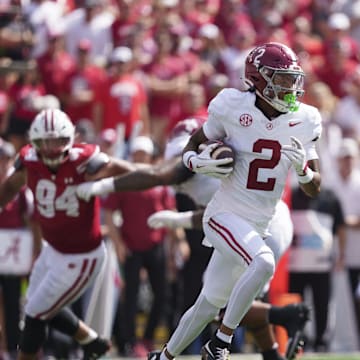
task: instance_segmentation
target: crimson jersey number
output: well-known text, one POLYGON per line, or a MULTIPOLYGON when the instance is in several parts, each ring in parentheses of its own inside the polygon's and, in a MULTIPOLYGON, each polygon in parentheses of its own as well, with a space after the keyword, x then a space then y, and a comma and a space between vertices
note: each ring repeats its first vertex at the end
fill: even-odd
POLYGON ((268 149, 272 151, 271 158, 269 159, 255 159, 249 163, 249 170, 247 184, 247 188, 250 189, 269 191, 271 191, 274 189, 276 178, 269 178, 265 181, 258 181, 258 174, 260 169, 271 169, 275 168, 278 164, 280 160, 281 156, 281 144, 277 141, 265 139, 259 139, 254 143, 253 148, 253 152, 258 153, 262 153, 263 149, 268 149))

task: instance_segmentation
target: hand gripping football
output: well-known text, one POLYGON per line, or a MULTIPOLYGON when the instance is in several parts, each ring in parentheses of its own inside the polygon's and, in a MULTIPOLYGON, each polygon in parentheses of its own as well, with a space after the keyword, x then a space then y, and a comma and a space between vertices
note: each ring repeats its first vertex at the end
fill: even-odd
POLYGON ((229 163, 224 165, 219 165, 222 167, 233 167, 235 159, 235 153, 233 149, 228 145, 224 144, 222 141, 216 140, 210 140, 206 142, 199 145, 198 152, 200 152, 204 150, 206 146, 210 145, 211 144, 216 143, 217 145, 213 150, 210 155, 212 159, 218 159, 231 158, 232 162, 229 163))

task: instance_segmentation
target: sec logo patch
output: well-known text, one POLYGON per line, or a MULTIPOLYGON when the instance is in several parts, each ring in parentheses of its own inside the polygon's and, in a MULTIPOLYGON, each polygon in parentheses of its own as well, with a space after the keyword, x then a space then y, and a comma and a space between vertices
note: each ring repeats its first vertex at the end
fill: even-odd
POLYGON ((242 114, 240 117, 239 121, 241 126, 247 127, 251 125, 253 121, 252 116, 249 114, 242 114))

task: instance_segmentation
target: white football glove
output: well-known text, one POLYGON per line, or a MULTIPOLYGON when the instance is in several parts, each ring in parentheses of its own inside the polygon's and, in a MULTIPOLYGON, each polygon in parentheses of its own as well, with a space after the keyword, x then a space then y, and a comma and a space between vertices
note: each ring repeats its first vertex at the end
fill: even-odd
POLYGON ((195 172, 219 178, 223 178, 229 176, 232 171, 233 171, 233 167, 221 167, 221 165, 225 165, 230 163, 234 160, 232 158, 216 159, 211 159, 211 153, 218 145, 217 143, 213 143, 206 146, 202 152, 198 154, 194 151, 190 151, 186 152, 183 156, 183 161, 186 167, 195 172))
POLYGON ((291 161, 294 168, 297 174, 300 175, 305 171, 307 163, 306 158, 306 156, 304 148, 301 142, 295 137, 291 136, 291 145, 283 145, 281 149, 281 153, 282 153, 291 161))
POLYGON ((164 228, 174 229, 179 227, 188 229, 192 228, 192 219, 193 211, 182 212, 178 212, 169 210, 162 210, 164 211, 159 211, 151 215, 147 220, 148 226, 155 229, 164 228))
POLYGON ((96 196, 104 195, 109 193, 115 191, 114 184, 114 178, 110 177, 111 178, 106 178, 96 181, 85 182, 85 183, 78 185, 77 190, 76 188, 76 193, 79 198, 85 200, 85 201, 89 201, 91 197, 96 196))

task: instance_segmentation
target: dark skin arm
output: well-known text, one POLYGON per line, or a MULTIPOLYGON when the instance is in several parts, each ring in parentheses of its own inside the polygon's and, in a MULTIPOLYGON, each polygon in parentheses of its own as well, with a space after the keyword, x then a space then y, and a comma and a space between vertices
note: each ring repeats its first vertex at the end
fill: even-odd
POLYGON ((179 157, 178 159, 157 165, 139 168, 135 171, 130 172, 124 175, 116 177, 114 181, 116 192, 143 190, 156 186, 163 185, 173 185, 181 183, 191 176, 192 173, 182 164, 182 161, 179 157))
POLYGON ((204 213, 204 209, 200 209, 195 211, 194 211, 192 215, 191 222, 192 220, 192 228, 198 230, 202 230, 202 221, 204 213))
POLYGON ((21 169, 17 170, 11 175, 1 184, 0 185, 0 207, 3 207, 16 196, 22 187, 26 182, 26 170, 24 169, 21 169))
POLYGON ((143 166, 145 167, 147 165, 138 164, 134 164, 125 160, 120 159, 110 158, 109 162, 102 166, 99 170, 92 174, 87 173, 85 176, 87 181, 91 181, 98 180, 103 178, 115 176, 124 174, 135 171, 143 166))
POLYGON ((314 176, 312 180, 308 183, 303 184, 299 184, 303 192, 310 197, 316 197, 320 192, 321 179, 320 170, 319 159, 315 159, 313 160, 308 161, 308 167, 314 172, 314 176))
POLYGON ((205 135, 202 128, 200 128, 191 136, 186 146, 184 147, 183 154, 188 151, 193 151, 197 152, 199 145, 209 140, 205 135))

